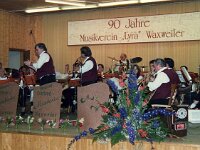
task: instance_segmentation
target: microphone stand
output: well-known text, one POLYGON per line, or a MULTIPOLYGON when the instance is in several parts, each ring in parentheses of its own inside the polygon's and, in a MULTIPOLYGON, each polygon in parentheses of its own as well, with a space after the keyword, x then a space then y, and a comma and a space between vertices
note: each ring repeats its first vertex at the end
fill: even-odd
POLYGON ((36 40, 32 30, 31 30, 29 34, 31 35, 34 42, 34 44, 36 44, 36 40))

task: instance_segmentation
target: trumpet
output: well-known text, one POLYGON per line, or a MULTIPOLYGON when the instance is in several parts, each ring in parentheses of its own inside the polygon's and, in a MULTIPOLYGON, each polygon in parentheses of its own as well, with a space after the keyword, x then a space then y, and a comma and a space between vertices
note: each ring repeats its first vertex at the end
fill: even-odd
POLYGON ((79 66, 83 65, 84 60, 86 59, 82 57, 78 57, 73 65, 73 66, 77 67, 81 67, 79 66))
POLYGON ((154 73, 150 72, 146 74, 145 74, 143 78, 142 79, 137 82, 139 83, 137 83, 139 87, 147 87, 147 85, 149 82, 153 82, 155 79, 154 73))

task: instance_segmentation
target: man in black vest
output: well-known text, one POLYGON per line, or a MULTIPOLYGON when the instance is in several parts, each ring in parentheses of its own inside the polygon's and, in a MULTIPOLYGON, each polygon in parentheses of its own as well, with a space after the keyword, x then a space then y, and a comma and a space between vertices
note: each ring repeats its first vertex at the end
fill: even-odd
POLYGON ((154 104, 163 104, 167 105, 168 103, 168 98, 170 97, 171 93, 171 85, 170 78, 172 78, 168 72, 165 61, 162 59, 156 59, 154 63, 155 69, 156 70, 155 79, 154 81, 150 81, 148 84, 149 90, 151 91, 155 91, 152 93, 154 93, 151 99, 150 100, 149 105, 154 104))
POLYGON ((178 87, 178 85, 180 82, 178 75, 174 69, 174 60, 171 58, 164 58, 166 65, 167 68, 170 75, 169 77, 171 77, 170 80, 170 81, 172 84, 176 84, 178 87))
MULTIPOLYGON (((83 62, 78 62, 78 65, 74 67, 74 71, 80 73, 80 82, 82 86, 86 86, 97 82, 98 76, 97 69, 97 65, 95 60, 92 56, 92 53, 89 47, 85 46, 80 49, 81 53, 81 57, 83 60, 83 62)), ((62 107, 65 108, 69 106, 71 106, 72 110, 72 112, 75 112, 77 105, 74 99, 74 97, 76 97, 77 88, 69 88, 63 91, 64 100, 63 98, 63 103, 62 107)))
POLYGON ((33 63, 29 61, 30 60, 24 62, 25 64, 26 65, 30 67, 35 69, 36 71, 36 76, 37 80, 41 86, 42 85, 49 83, 54 82, 56 81, 55 74, 55 70, 52 57, 48 54, 47 49, 44 43, 39 43, 35 45, 35 51, 37 56, 39 57, 36 63, 33 63))
POLYGON ((95 60, 92 56, 92 53, 90 48, 86 46, 80 49, 81 53, 81 57, 84 58, 84 61, 79 70, 79 71, 81 75, 81 82, 82 86, 85 86, 91 84, 96 83, 98 78, 97 67, 96 61, 95 60))

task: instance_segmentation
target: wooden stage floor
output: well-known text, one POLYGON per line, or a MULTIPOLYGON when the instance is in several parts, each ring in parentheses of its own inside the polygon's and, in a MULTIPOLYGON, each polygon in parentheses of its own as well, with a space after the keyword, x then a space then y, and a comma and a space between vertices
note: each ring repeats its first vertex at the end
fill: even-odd
MULTIPOLYGON (((0 134, 0 150, 67 150, 68 145, 73 138, 78 132, 77 128, 71 127, 68 130, 64 131, 60 129, 46 129, 43 131, 36 129, 32 129, 29 132, 25 127, 23 128, 15 129, 14 127, 9 128, 1 127, 0 134)), ((188 123, 188 136, 176 139, 172 138, 168 138, 163 142, 158 143, 154 141, 153 146, 154 150, 200 150, 200 124, 192 124, 188 123)), ((139 141, 134 145, 129 144, 129 142, 122 142, 112 147, 110 143, 105 143, 97 142, 93 143, 91 137, 86 137, 74 143, 71 150, 151 150, 152 148, 150 143, 144 141, 140 142, 139 141)))

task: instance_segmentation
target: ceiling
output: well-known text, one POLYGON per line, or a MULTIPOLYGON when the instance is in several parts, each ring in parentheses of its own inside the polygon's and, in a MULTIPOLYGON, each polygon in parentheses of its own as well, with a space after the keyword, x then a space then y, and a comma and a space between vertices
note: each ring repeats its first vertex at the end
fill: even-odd
MULTIPOLYGON (((45 0, 0 0, 0 9, 5 10, 11 12, 20 12, 25 13, 23 12, 27 9, 37 8, 41 8, 45 7, 46 8, 53 7, 57 7, 62 8, 63 6, 66 7, 70 7, 70 5, 62 4, 58 4, 45 2, 45 0)), ((77 2, 86 4, 87 5, 95 5, 99 7, 99 3, 106 2, 106 3, 109 2, 127 1, 131 1, 131 0, 60 0, 61 1, 77 2)), ((165 3, 177 2, 187 1, 185 0, 156 0, 159 1, 154 3, 160 3, 164 1, 165 3)), ((137 1, 138 3, 136 4, 140 4, 140 1, 143 1, 141 0, 132 0, 133 1, 137 1)), ((194 0, 189 0, 192 1, 194 0)), ((112 7, 111 5, 110 7, 112 7)))

